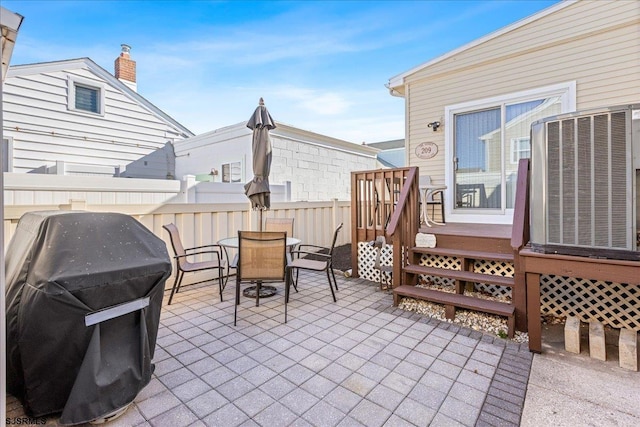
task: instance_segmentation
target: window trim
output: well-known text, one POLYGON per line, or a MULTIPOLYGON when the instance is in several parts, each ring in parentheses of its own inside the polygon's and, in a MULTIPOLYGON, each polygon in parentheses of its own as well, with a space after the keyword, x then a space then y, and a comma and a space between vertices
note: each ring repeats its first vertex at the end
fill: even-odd
POLYGON ((104 116, 105 104, 105 85, 101 83, 91 80, 75 76, 68 76, 67 85, 67 109, 74 112, 96 116, 104 116), (98 112, 94 112, 76 108, 76 86, 81 86, 86 88, 98 90, 98 112))
POLYGON ((454 114, 466 113, 498 106, 529 101, 536 98, 546 98, 554 96, 560 97, 561 105, 561 113, 576 111, 576 80, 556 84, 493 97, 476 100, 445 106, 445 122, 450 126, 444 126, 445 136, 444 146, 445 156, 445 182, 448 188, 449 197, 445 197, 445 216, 449 222, 512 224, 513 220, 513 209, 504 208, 492 210, 464 211, 454 209, 454 173, 453 168, 454 160, 453 156, 454 150, 454 114))
POLYGON ((228 183, 238 183, 242 182, 243 172, 243 162, 240 160, 236 161, 229 161, 222 164, 220 169, 221 175, 221 182, 228 183), (235 182, 233 179, 233 169, 232 165, 237 164, 239 165, 238 179, 235 182), (230 170, 229 174, 230 180, 225 182, 224 169, 228 165, 230 170))
POLYGON ((528 152, 530 156, 531 149, 527 150, 523 150, 521 147, 521 143, 526 141, 530 145, 530 137, 517 137, 510 139, 510 164, 517 164, 521 158, 520 154, 525 151, 529 151, 528 152))

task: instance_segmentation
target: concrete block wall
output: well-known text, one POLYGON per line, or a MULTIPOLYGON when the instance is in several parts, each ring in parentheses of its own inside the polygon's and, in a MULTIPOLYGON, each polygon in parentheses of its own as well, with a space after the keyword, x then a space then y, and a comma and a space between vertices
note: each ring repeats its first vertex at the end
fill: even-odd
POLYGON ((291 195, 292 201, 322 201, 334 199, 343 200, 350 200, 351 172, 361 170, 370 170, 376 168, 376 159, 355 153, 273 137, 272 141, 273 151, 270 180, 274 184, 287 181, 291 181, 291 195))

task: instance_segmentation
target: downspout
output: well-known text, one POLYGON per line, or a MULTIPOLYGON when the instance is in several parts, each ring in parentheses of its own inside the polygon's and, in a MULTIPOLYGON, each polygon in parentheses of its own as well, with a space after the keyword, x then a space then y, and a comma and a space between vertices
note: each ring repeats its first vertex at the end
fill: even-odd
MULTIPOLYGON (((6 323, 5 279, 4 216, 4 172, 0 170, 0 217, 2 226, 0 228, 0 332, 0 346, 3 350, 0 353, 0 420, 5 420, 9 422, 6 417, 6 323)), ((4 145, 3 132, 3 85, 8 69, 11 57, 19 29, 23 20, 22 16, 14 13, 5 8, 0 6, 0 29, 1 33, 0 42, 1 73, 0 88, 0 140, 4 145)), ((1 148, 0 151, 0 165, 4 165, 4 160, 1 148)))
POLYGON ((410 166, 409 159, 410 161, 409 139, 408 141, 409 129, 409 121, 407 120, 410 111, 408 97, 409 99, 409 86, 404 82, 404 94, 391 87, 391 81, 384 85, 388 90, 391 96, 404 98, 405 102, 405 145, 405 153, 404 151, 405 159, 405 165, 410 166))

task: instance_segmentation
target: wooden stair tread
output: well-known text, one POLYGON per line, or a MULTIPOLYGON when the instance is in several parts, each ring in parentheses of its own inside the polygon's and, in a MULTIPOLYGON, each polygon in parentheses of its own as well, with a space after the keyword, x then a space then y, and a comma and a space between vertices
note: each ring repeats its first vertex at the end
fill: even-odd
POLYGON ((408 273, 435 276, 476 283, 482 283, 493 284, 501 286, 513 287, 515 283, 514 278, 497 275, 493 275, 466 271, 423 266, 410 264, 404 267, 404 271, 408 273))
POLYGON ((394 293, 402 296, 425 300, 447 305, 452 305, 460 308, 480 311, 498 315, 510 317, 514 315, 515 310, 515 306, 509 303, 478 298, 466 295, 422 288, 409 285, 402 285, 393 289, 394 293))
POLYGON ((438 255, 479 260, 485 260, 502 261, 513 262, 514 258, 513 253, 486 252, 482 251, 475 251, 437 247, 432 248, 422 247, 413 247, 410 251, 417 253, 438 255))

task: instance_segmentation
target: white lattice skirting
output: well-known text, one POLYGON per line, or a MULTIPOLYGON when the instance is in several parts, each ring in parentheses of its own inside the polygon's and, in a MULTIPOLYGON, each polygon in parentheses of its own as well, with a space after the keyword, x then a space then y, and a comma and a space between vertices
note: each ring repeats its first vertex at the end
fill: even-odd
MULTIPOLYGON (((640 332, 640 287, 625 284, 543 275, 541 279, 541 314, 548 314, 561 317, 570 315, 578 317, 582 322, 597 321, 615 328, 626 328, 640 332)), ((378 283, 380 272, 374 268, 376 249, 364 242, 359 242, 358 247, 358 269, 360 277, 378 283)), ((493 261, 477 261, 474 266, 474 272, 501 275, 513 278, 514 270, 513 264, 493 261)), ((456 258, 436 255, 424 255, 421 260, 420 265, 448 269, 460 269, 460 260, 456 258)), ((475 284, 475 289, 497 296, 511 296, 511 289, 504 287, 487 284, 475 284)), ((393 258, 392 245, 387 245, 382 249, 381 260, 382 265, 391 265, 393 258)), ((439 277, 423 277, 442 286, 454 286, 453 280, 439 277)))
MULTIPOLYGON (((380 271, 374 267, 377 254, 377 249, 375 248, 367 242, 358 242, 358 271, 359 277, 368 280, 378 283, 380 280, 380 271)), ((386 244, 381 250, 380 265, 389 265, 389 266, 393 264, 393 246, 386 244)))
POLYGON ((541 309, 542 313, 558 316, 577 316, 582 322, 597 321, 615 328, 626 328, 640 332, 640 287, 631 285, 608 282, 543 275, 541 279, 541 309))

